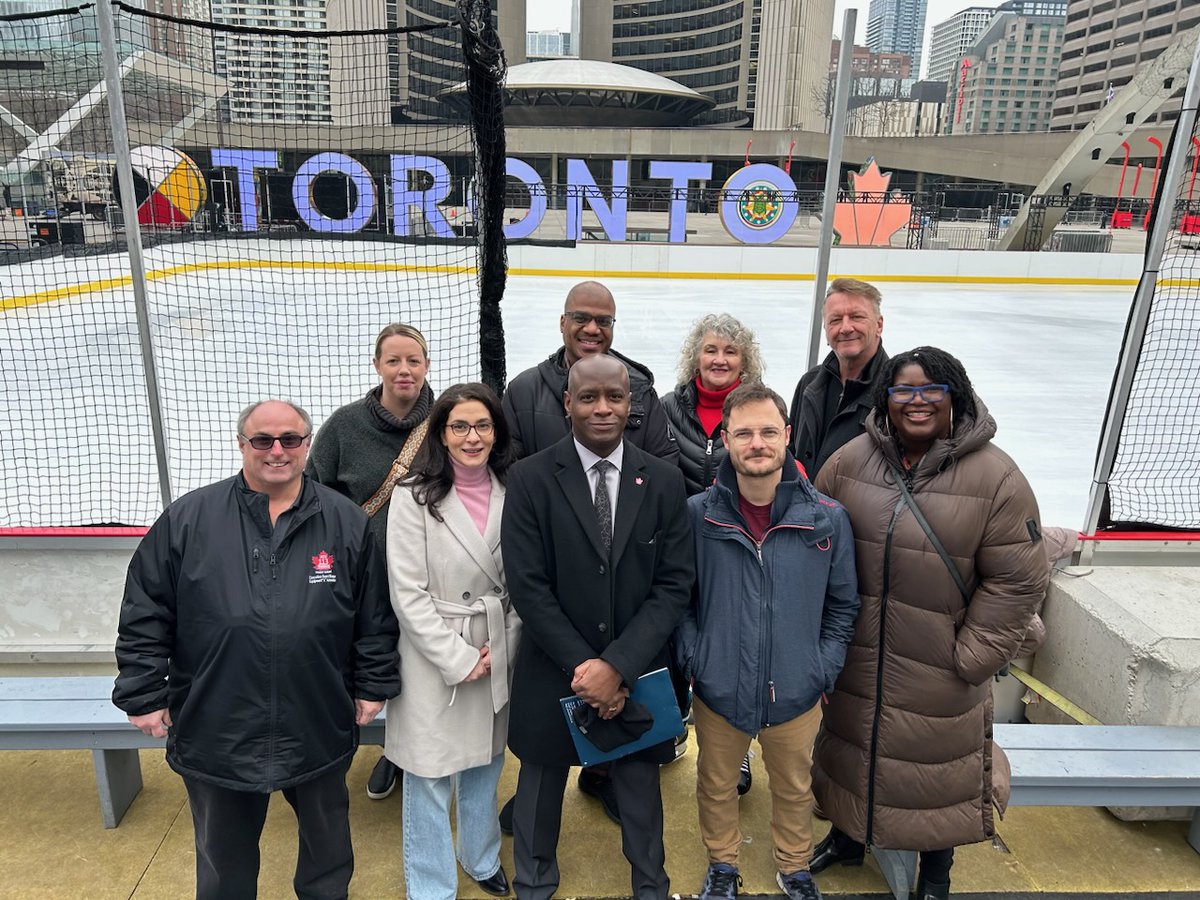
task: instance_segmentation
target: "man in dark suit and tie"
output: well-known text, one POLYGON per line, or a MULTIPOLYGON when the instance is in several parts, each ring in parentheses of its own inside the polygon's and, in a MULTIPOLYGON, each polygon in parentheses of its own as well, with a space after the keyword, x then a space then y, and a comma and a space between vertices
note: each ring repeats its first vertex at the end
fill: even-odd
MULTIPOLYGON (((572 433, 549 448, 517 463, 509 472, 501 539, 509 592, 524 624, 512 685, 509 747, 521 761, 514 811, 514 886, 519 900, 546 900, 560 883, 556 854, 564 790, 570 766, 579 764, 559 699, 576 694, 606 718, 621 716, 627 695, 639 676, 668 665, 667 641, 689 602, 694 569, 694 552, 687 520, 684 482, 679 469, 648 454, 622 438, 630 406, 629 374, 621 361, 601 354, 580 360, 571 367, 564 399, 572 433)), ((614 761, 611 774, 621 812, 623 850, 631 866, 632 896, 638 900, 661 900, 669 895, 662 838, 663 818, 658 766, 674 757, 672 740, 614 761)))

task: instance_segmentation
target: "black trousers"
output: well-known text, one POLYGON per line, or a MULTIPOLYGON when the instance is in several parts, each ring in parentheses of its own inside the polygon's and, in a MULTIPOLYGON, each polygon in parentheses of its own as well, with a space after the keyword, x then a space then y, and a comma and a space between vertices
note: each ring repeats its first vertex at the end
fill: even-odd
MULTIPOLYGON (((231 790, 191 778, 184 778, 195 829, 197 900, 252 900, 256 897, 260 860, 259 841, 265 821, 270 794, 231 790)), ((349 800, 346 779, 347 765, 281 792, 297 816, 299 835, 298 859, 293 884, 297 897, 303 900, 339 900, 346 897, 354 865, 348 814, 349 800)))
MULTIPOLYGON (((943 849, 919 852, 919 877, 938 884, 943 884, 949 882, 949 874, 953 864, 954 847, 943 849)), ((856 848, 862 849, 863 845, 851 838, 834 825, 830 832, 830 836, 839 850, 844 852, 856 848)))
MULTIPOLYGON (((563 795, 569 771, 569 767, 548 767, 522 760, 518 778, 513 817, 515 874, 513 885, 518 900, 549 900, 558 888, 560 878, 557 860, 557 845, 560 831, 563 795)), ((663 840, 663 813, 658 764, 622 759, 610 764, 610 774, 620 810, 623 852, 631 867, 632 896, 637 900, 665 900, 669 893, 669 880, 666 873, 663 840)))

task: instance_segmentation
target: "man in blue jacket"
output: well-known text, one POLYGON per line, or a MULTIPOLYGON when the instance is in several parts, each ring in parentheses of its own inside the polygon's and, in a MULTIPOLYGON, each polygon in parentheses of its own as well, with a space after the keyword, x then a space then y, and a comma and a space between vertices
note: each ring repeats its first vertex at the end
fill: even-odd
POLYGON ((189 493, 171 504, 149 530, 130 562, 119 622, 114 702, 144 734, 166 738, 166 762, 184 779, 194 823, 198 898, 221 900, 256 897, 260 839, 271 792, 281 791, 298 816, 299 850, 293 887, 301 898, 345 898, 353 870, 346 776, 360 732, 399 691, 398 624, 389 601, 386 574, 365 513, 353 502, 302 474, 313 428, 306 412, 290 403, 272 400, 251 405, 240 415, 237 431, 244 465, 240 474, 189 493))
POLYGON ((723 438, 729 453, 712 487, 688 501, 696 553, 697 581, 688 613, 674 634, 676 661, 693 682, 695 728, 698 742, 697 791, 700 830, 710 861, 700 898, 737 897, 740 832, 737 788, 740 764, 753 737, 759 740, 772 794, 772 832, 779 885, 789 899, 821 897, 807 870, 812 850, 811 764, 814 742, 821 719, 821 695, 832 690, 851 640, 859 606, 852 530, 842 506, 817 492, 799 471, 790 450, 786 408, 781 397, 761 384, 748 384, 730 393, 723 408, 723 438))

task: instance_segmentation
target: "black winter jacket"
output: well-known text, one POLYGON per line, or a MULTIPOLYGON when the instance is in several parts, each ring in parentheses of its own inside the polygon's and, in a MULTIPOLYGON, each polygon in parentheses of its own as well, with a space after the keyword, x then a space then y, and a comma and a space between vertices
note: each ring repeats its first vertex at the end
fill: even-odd
POLYGON ((850 394, 849 401, 826 426, 823 422, 826 390, 832 381, 841 381, 837 356, 831 351, 821 364, 808 371, 799 381, 790 407, 791 449, 794 456, 803 465, 810 480, 815 480, 820 469, 835 451, 864 432, 864 424, 873 404, 873 381, 889 359, 881 344, 858 378, 846 383, 844 390, 850 394))
MULTIPOLYGON (((569 372, 565 362, 565 350, 561 348, 543 362, 522 372, 509 383, 503 397, 503 408, 511 429, 515 458, 524 458, 554 445, 571 431, 562 402, 569 372)), ((654 377, 650 370, 610 349, 608 354, 621 361, 629 371, 631 407, 624 434, 626 439, 646 452, 674 464, 678 463, 679 450, 654 388, 654 377)))
POLYGON ((172 722, 167 741, 167 763, 182 775, 235 790, 269 792, 307 781, 349 761, 359 741, 353 699, 383 700, 399 694, 398 624, 391 606, 381 553, 369 533, 367 515, 351 501, 306 476, 296 504, 271 526, 267 495, 253 492, 240 474, 190 493, 170 505, 139 543, 128 572, 116 647, 119 671, 113 695, 115 705, 131 716, 168 708, 172 722))
POLYGON ((720 425, 716 427, 711 435, 706 434, 696 412, 698 401, 698 392, 694 380, 678 384, 674 391, 662 399, 662 406, 674 435, 679 449, 679 464, 684 476, 689 496, 702 492, 712 485, 719 467, 727 452, 722 439, 720 425))

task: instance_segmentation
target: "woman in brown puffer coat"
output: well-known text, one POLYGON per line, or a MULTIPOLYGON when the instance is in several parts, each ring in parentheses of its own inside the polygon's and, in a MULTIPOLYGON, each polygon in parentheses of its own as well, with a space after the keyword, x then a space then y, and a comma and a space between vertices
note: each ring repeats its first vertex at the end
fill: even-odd
POLYGON ((815 873, 834 863, 861 865, 865 846, 922 851, 918 899, 947 897, 954 846, 988 839, 994 834, 993 807, 1003 813, 1009 786, 1008 761, 992 741, 991 677, 1013 658, 1043 596, 1049 576, 1035 497, 1013 460, 990 442, 997 428, 957 359, 936 348, 922 347, 891 358, 880 379, 865 434, 841 448, 822 469, 815 486, 846 506, 855 536, 861 608, 845 664, 829 702, 815 749, 813 788, 821 808, 835 828, 815 849, 811 869, 815 873), (897 482, 902 480, 959 574, 959 583, 903 497, 897 482))

